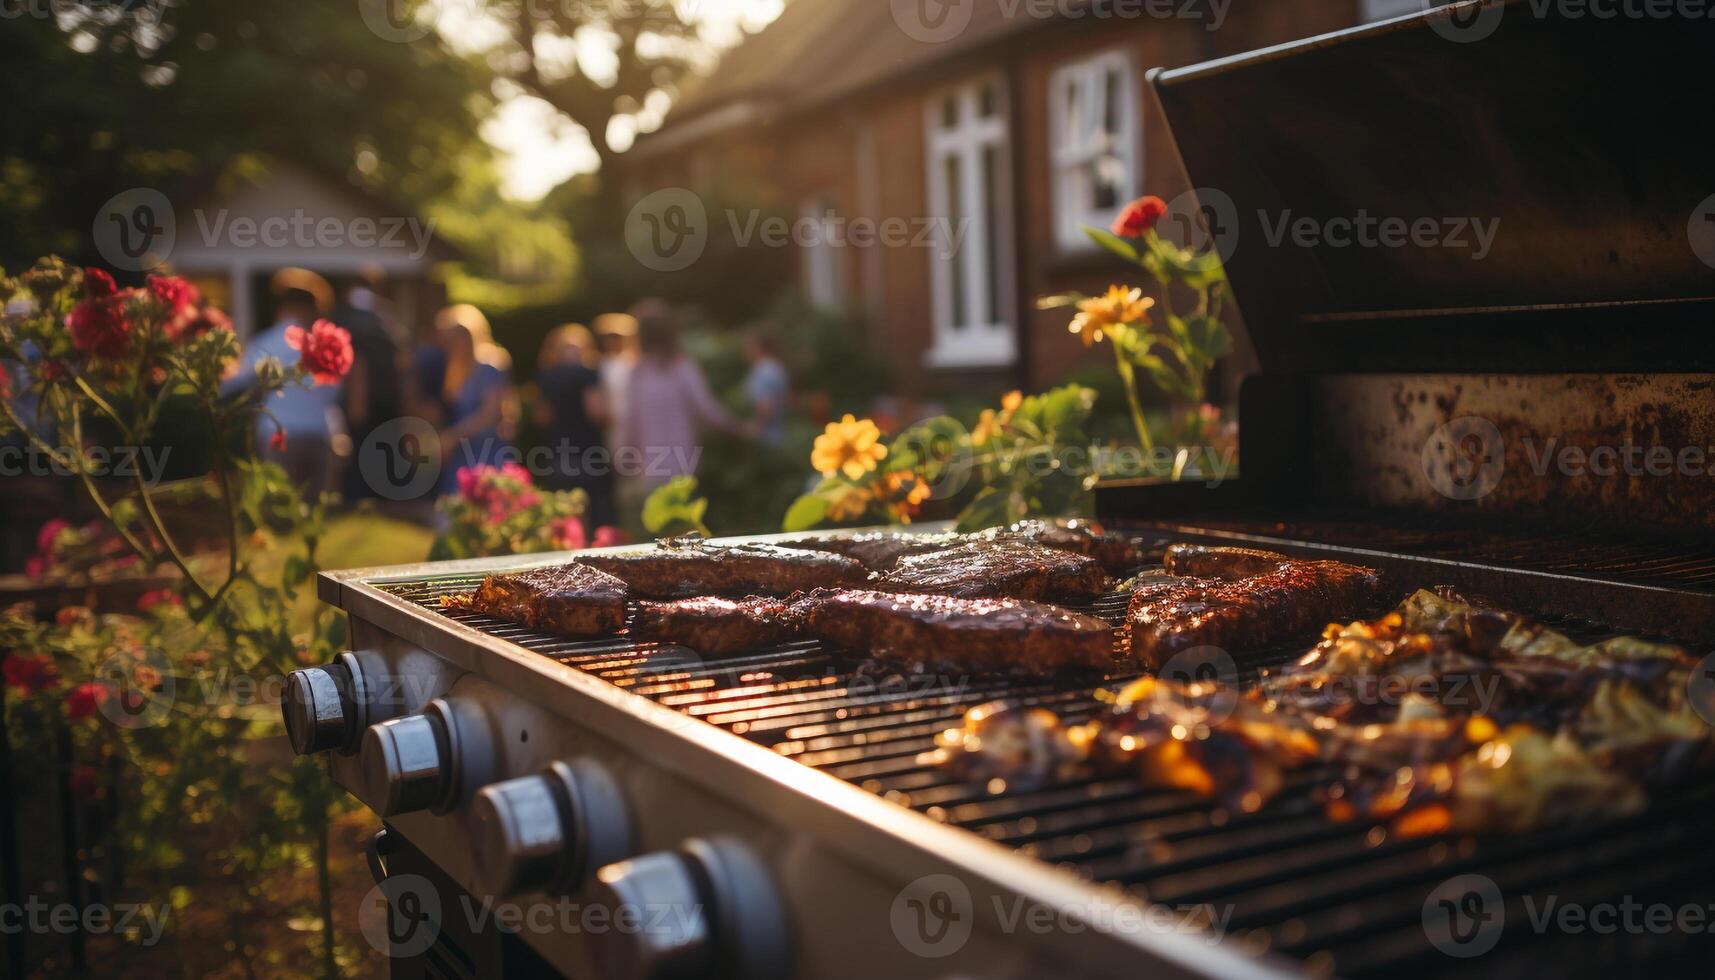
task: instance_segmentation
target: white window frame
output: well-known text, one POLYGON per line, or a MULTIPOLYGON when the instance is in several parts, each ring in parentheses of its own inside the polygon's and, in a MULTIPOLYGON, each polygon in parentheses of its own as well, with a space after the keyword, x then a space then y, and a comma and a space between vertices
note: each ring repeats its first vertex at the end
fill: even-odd
POLYGON ((816 309, 843 309, 846 299, 845 280, 844 241, 835 242, 839 232, 838 218, 830 199, 820 196, 811 196, 800 201, 799 214, 801 227, 816 229, 814 240, 800 248, 801 262, 802 290, 807 301, 816 309))
POLYGON ((1075 251, 1095 248, 1083 229, 1084 225, 1107 227, 1125 203, 1140 195, 1143 180, 1140 112, 1134 60, 1128 51, 1115 49, 1062 65, 1051 72, 1048 89, 1050 148, 1056 243, 1064 250, 1075 251), (1105 154, 1115 158, 1119 174, 1117 202, 1112 209, 1094 207, 1090 165, 1105 154), (1076 138, 1073 133, 1088 137, 1097 132, 1106 113, 1106 78, 1109 72, 1117 72, 1118 130, 1110 141, 1098 138, 1076 138), (1078 103, 1079 120, 1069 119, 1068 94, 1078 87, 1085 93, 1078 103))
POLYGON ((940 90, 928 98, 925 109, 928 214, 936 223, 928 257, 931 267, 934 342, 925 359, 930 367, 942 368, 1007 366, 1015 362, 1016 346, 1013 324, 1013 231, 1007 89, 1003 76, 992 73, 940 90), (992 225, 984 200, 982 153, 993 149, 995 186, 986 195, 995 203, 992 225), (950 158, 958 164, 959 201, 952 202, 945 169, 950 158), (949 98, 958 102, 958 123, 950 129, 943 124, 943 108, 949 98), (994 101, 990 116, 980 117, 981 95, 986 86, 994 101), (993 242, 995 282, 989 284, 987 243, 993 242), (995 301, 992 318, 971 315, 984 309, 991 291, 995 301), (955 309, 961 305, 969 322, 955 323, 955 309), (955 303, 954 286, 963 284, 961 303, 955 303))

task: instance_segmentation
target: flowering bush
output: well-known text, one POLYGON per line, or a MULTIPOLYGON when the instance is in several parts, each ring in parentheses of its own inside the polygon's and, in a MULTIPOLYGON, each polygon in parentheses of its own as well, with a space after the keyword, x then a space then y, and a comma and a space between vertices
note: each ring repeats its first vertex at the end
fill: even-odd
MULTIPOLYGON (((325 320, 297 336, 298 364, 264 357, 240 394, 222 398, 220 384, 238 368, 240 350, 227 319, 182 278, 151 276, 141 288, 121 289, 105 271, 76 269, 49 257, 18 277, 0 277, 0 358, 25 365, 24 394, 34 395, 35 417, 22 419, 16 398, 0 401, 0 435, 16 435, 76 479, 101 519, 81 528, 51 521, 40 531, 32 573, 97 575, 104 564, 172 574, 172 588, 147 594, 132 612, 63 609, 48 623, 24 606, 0 612, 5 679, 16 704, 6 714, 16 758, 62 767, 71 785, 93 794, 118 762, 129 790, 121 825, 102 847, 124 851, 124 865, 167 887, 179 855, 172 850, 172 828, 229 822, 236 801, 261 805, 253 826, 202 855, 242 873, 299 859, 311 847, 325 869, 328 817, 337 797, 320 761, 304 758, 272 770, 244 765, 248 742, 281 733, 277 700, 256 694, 301 664, 328 658, 344 636, 332 612, 318 607, 307 633, 289 616, 293 598, 316 573, 323 502, 306 498, 278 466, 257 461, 252 442, 266 399, 287 386, 335 384, 350 367, 350 337, 325 320), (123 446, 150 445, 169 399, 192 403, 211 429, 216 447, 211 474, 175 487, 154 486, 135 468, 127 491, 106 482, 90 432, 98 425, 123 446), (163 498, 187 496, 216 516, 220 554, 193 559, 162 515, 163 498), (62 758, 51 743, 58 731, 69 731, 73 757, 62 758)), ((323 970, 334 973, 333 932, 323 894, 323 970)))
POLYGON ((811 453, 811 464, 821 475, 821 482, 793 503, 782 523, 791 532, 826 525, 870 523, 911 523, 932 501, 961 502, 957 517, 960 529, 974 530, 1038 515, 1063 515, 1079 510, 1093 477, 1062 464, 1087 442, 1085 427, 1094 404, 1093 391, 1070 384, 1038 395, 1008 394, 998 409, 985 410, 973 430, 948 417, 931 418, 910 427, 886 444, 876 423, 849 415, 827 426, 811 453))
MULTIPOLYGON (((1113 285, 1103 296, 1061 295, 1044 298, 1039 304, 1044 309, 1072 306, 1077 310, 1069 328, 1087 347, 1107 339, 1111 344, 1139 444, 1148 453, 1156 441, 1148 423, 1136 387, 1136 373, 1141 370, 1163 394, 1187 406, 1171 426, 1175 434, 1190 434, 1188 444, 1215 446, 1228 436, 1220 428, 1218 410, 1206 402, 1206 378, 1217 361, 1232 350, 1232 337, 1221 317, 1227 286, 1219 256, 1182 248, 1162 238, 1155 228, 1168 209, 1160 198, 1148 195, 1127 205, 1108 231, 1086 226, 1085 231, 1101 247, 1148 272, 1159 286, 1160 302, 1136 287, 1113 285), (1175 298, 1188 293, 1195 298, 1190 310, 1179 312, 1175 298)), ((1188 454, 1181 453, 1168 476, 1183 476, 1188 454)))
POLYGON ((449 521, 446 531, 437 539, 430 556, 432 560, 602 547, 622 543, 623 537, 617 529, 606 525, 589 534, 583 519, 587 511, 587 495, 582 491, 549 491, 536 488, 527 469, 509 461, 499 466, 482 465, 463 468, 457 474, 458 494, 442 499, 437 506, 449 521))

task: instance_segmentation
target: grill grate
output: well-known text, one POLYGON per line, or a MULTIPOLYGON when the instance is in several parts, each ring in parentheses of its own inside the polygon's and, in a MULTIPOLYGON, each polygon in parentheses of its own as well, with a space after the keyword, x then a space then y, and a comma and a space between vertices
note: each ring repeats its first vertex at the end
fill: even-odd
MULTIPOLYGON (((1714 903, 1715 786, 1695 788, 1658 802, 1636 817, 1505 839, 1391 837, 1379 828, 1329 822, 1312 795, 1332 774, 1325 769, 1294 773, 1286 791, 1260 813, 1234 815, 1185 792, 1144 789, 1132 780, 1090 780, 1029 789, 963 783, 916 761, 938 731, 958 724, 966 708, 1000 697, 1047 706, 1074 720, 1097 710, 1096 678, 950 678, 874 673, 870 663, 807 641, 709 660, 680 647, 614 638, 575 642, 469 612, 439 610, 438 595, 474 589, 478 575, 370 583, 379 588, 702 719, 936 819, 1173 907, 1207 906, 1229 940, 1299 958, 1314 972, 1364 975, 1411 971, 1505 976, 1525 967, 1588 975, 1620 956, 1667 975, 1703 968, 1711 948, 1708 936, 1566 934, 1529 928, 1548 895, 1573 904, 1622 900, 1714 903), (1452 959, 1430 943, 1424 925, 1425 901, 1439 883, 1466 872, 1487 875, 1506 898, 1506 927, 1497 950, 1475 960, 1452 959)), ((1248 672, 1287 661, 1305 648, 1299 642, 1247 657, 1248 672)), ((1091 611, 1116 623, 1124 613, 1124 595, 1097 601, 1091 611)))

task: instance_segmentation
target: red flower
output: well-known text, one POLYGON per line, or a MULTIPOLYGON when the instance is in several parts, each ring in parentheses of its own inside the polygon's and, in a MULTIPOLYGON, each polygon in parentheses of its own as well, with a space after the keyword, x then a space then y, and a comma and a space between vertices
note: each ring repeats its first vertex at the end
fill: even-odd
POLYGON ((77 303, 67 317, 66 323, 75 347, 95 357, 109 360, 122 358, 128 350, 132 326, 125 316, 126 293, 115 293, 110 295, 92 296, 77 303))
POLYGON ((602 526, 597 528, 591 543, 591 547, 609 547, 624 544, 627 540, 626 535, 620 530, 613 526, 602 526))
POLYGON ((190 337, 200 337, 212 331, 232 332, 232 325, 228 316, 221 310, 212 306, 204 306, 196 314, 185 326, 183 333, 190 337))
POLYGON ((1168 210, 1165 202, 1157 196, 1148 195, 1129 203, 1112 224, 1111 230, 1114 235, 1124 238, 1139 238, 1154 228, 1160 219, 1168 210))
POLYGON ((75 686, 65 699, 65 706, 68 719, 73 722, 78 722, 88 718, 95 714, 103 703, 111 696, 111 691, 104 685, 93 682, 86 682, 75 686))
POLYGON ((57 670, 51 658, 44 654, 24 654, 12 653, 0 663, 0 672, 4 677, 5 684, 26 694, 39 692, 51 686, 58 678, 57 670))
POLYGON ((183 278, 172 276, 150 276, 147 281, 147 292, 166 309, 170 316, 176 317, 200 302, 200 294, 196 287, 183 278))
POLYGON ((277 429, 270 438, 270 446, 273 451, 278 452, 285 452, 287 448, 287 437, 284 429, 277 429))
POLYGON ((39 529, 36 540, 36 550, 43 554, 50 554, 60 534, 71 527, 69 523, 63 519, 57 518, 51 518, 43 523, 39 529))
POLYGON ((182 605, 182 599, 176 593, 169 589, 159 589, 146 592, 140 595, 137 601, 137 608, 140 613, 147 613, 159 606, 177 607, 182 605))
POLYGON ((99 268, 90 267, 84 269, 84 277, 83 284, 85 296, 91 298, 101 298, 114 295, 117 291, 117 284, 110 274, 99 268))
POLYGON ((308 332, 294 325, 287 328, 286 341, 291 348, 300 352, 300 362, 318 384, 333 384, 339 382, 349 371, 353 362, 353 352, 349 332, 327 320, 316 320, 308 332))
POLYGON ((567 550, 577 550, 585 547, 587 540, 585 528, 581 520, 574 516, 568 516, 551 522, 551 540, 556 548, 567 550))

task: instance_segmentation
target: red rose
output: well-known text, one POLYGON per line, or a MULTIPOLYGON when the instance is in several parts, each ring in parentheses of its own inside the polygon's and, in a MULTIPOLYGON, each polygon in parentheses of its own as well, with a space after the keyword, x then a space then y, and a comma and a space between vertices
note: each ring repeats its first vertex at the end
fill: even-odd
POLYGON ((117 360, 124 356, 129 346, 132 326, 125 316, 126 295, 121 292, 112 295, 92 296, 77 303, 67 317, 66 323, 75 347, 97 358, 117 360))
POLYGON ((93 682, 86 682, 76 686, 66 697, 65 706, 68 719, 73 722, 78 722, 93 716, 112 694, 106 686, 93 682))
POLYGON ((84 277, 83 284, 85 296, 91 298, 101 298, 114 295, 117 291, 117 284, 111 275, 102 269, 90 267, 84 269, 84 277))
POLYGON ((353 352, 349 332, 326 319, 316 320, 308 332, 294 325, 287 328, 286 341, 291 348, 300 352, 300 363, 311 375, 318 384, 333 384, 339 382, 350 370, 353 360, 353 352))
POLYGON ((1138 238, 1152 230, 1167 210, 1167 205, 1160 197, 1148 195, 1129 203, 1112 224, 1111 230, 1114 235, 1124 238, 1138 238))
POLYGON ((57 679, 57 670, 51 658, 44 654, 22 654, 14 653, 5 657, 0 664, 0 674, 3 674, 6 685, 28 694, 41 691, 52 685, 57 679))
POLYGON ((200 294, 196 287, 184 279, 176 276, 150 276, 147 282, 147 290, 150 295, 164 306, 169 314, 175 317, 200 302, 200 294))

